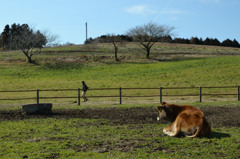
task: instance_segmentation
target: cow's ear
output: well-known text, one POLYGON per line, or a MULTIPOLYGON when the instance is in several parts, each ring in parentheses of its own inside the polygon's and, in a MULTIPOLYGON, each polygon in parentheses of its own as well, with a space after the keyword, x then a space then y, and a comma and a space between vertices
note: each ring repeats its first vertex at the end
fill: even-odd
POLYGON ((165 102, 160 103, 162 104, 162 106, 168 103, 165 102))

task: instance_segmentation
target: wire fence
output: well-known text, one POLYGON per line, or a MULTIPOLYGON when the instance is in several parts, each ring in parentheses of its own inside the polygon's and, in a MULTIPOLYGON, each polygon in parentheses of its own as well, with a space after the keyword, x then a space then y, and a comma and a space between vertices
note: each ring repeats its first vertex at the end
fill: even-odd
MULTIPOLYGON (((240 100, 240 86, 221 86, 219 87, 170 87, 148 88, 99 88, 89 89, 87 98, 118 98, 119 104, 123 104, 124 99, 129 98, 145 98, 150 97, 159 98, 159 102, 161 103, 165 97, 197 97, 199 102, 203 102, 204 97, 212 96, 222 98, 227 96, 231 96, 237 99, 235 100, 240 100), (106 93, 101 93, 104 91, 106 93)), ((81 93, 82 89, 78 88, 79 89, 48 89, 26 90, 2 91, 0 91, 0 102, 5 101, 31 100, 35 100, 38 105, 42 100, 59 99, 74 99, 78 105, 81 105, 81 93), (52 96, 53 92, 68 92, 63 95, 52 96), (18 93, 18 95, 14 95, 14 93, 18 93), (23 95, 23 93, 27 93, 27 95, 23 95)))

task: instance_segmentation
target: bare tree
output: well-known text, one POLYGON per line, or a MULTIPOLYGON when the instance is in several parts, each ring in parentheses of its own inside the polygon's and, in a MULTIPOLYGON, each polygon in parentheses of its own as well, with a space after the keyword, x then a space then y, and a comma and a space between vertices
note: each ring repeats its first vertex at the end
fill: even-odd
POLYGON ((165 25, 160 25, 153 23, 149 23, 141 26, 137 26, 127 31, 127 35, 133 37, 134 41, 136 41, 138 46, 145 51, 146 51, 146 58, 149 58, 150 56, 150 52, 152 47, 159 39, 160 38, 164 36, 169 36, 173 34, 172 31, 176 28, 165 25))
POLYGON ((122 36, 117 36, 113 34, 109 34, 105 37, 105 41, 113 44, 114 50, 115 60, 118 61, 119 61, 118 56, 118 51, 120 46, 124 44, 124 40, 120 37, 122 36))
POLYGON ((12 26, 6 25, 4 31, 1 33, 0 38, 1 38, 0 43, 0 48, 14 50, 21 50, 27 58, 28 63, 32 63, 32 56, 35 54, 40 53, 42 48, 47 44, 50 46, 54 41, 58 39, 58 36, 52 34, 47 31, 43 32, 43 33, 38 30, 35 30, 34 27, 29 27, 29 25, 27 24, 22 24, 22 25, 14 23, 14 24, 10 25, 12 26))
POLYGON ((59 44, 59 40, 58 42, 59 36, 59 35, 51 33, 49 30, 43 30, 42 33, 46 38, 47 42, 46 46, 48 47, 52 47, 60 45, 59 44))
POLYGON ((13 36, 11 39, 10 46, 13 49, 20 49, 24 54, 27 58, 27 60, 29 63, 33 63, 32 58, 33 55, 41 52, 42 47, 45 45, 46 45, 47 41, 46 36, 42 34, 39 30, 37 31, 35 31, 26 24, 22 24, 24 25, 20 26, 18 34, 13 36))

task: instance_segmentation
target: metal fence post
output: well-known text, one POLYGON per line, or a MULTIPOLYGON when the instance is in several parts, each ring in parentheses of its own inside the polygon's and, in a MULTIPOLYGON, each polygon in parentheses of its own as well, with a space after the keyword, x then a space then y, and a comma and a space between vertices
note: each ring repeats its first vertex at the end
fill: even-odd
POLYGON ((78 88, 78 105, 80 105, 80 88, 78 88))
POLYGON ((240 101, 240 86, 238 86, 238 101, 240 101))
POLYGON ((199 90, 200 88, 200 102, 202 102, 202 87, 200 85, 199 90))
POLYGON ((119 91, 120 103, 121 105, 122 103, 122 88, 120 86, 119 91))
POLYGON ((39 89, 37 89, 37 104, 39 104, 39 89))
POLYGON ((160 105, 162 102, 162 87, 160 87, 160 105))

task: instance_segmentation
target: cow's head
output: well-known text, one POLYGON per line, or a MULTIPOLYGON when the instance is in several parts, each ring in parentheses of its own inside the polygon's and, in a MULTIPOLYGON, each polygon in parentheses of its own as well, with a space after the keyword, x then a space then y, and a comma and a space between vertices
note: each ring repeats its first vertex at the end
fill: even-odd
POLYGON ((172 105, 165 102, 163 102, 160 104, 162 105, 157 107, 159 114, 159 116, 157 118, 158 121, 162 119, 167 120, 173 122, 176 118, 176 113, 173 106, 172 105))
POLYGON ((157 118, 157 122, 158 121, 162 119, 167 119, 166 110, 166 106, 167 108, 166 103, 167 102, 162 102, 162 106, 159 106, 157 107, 159 114, 157 118))

